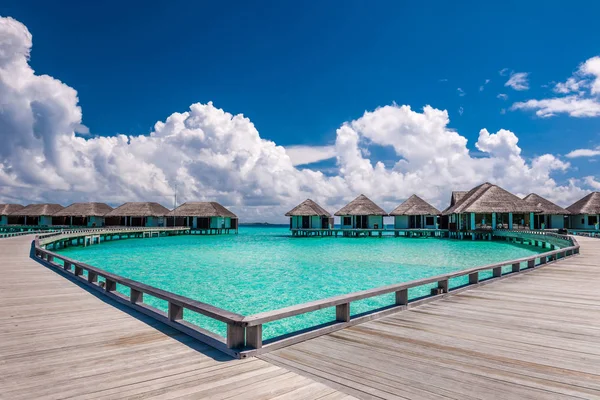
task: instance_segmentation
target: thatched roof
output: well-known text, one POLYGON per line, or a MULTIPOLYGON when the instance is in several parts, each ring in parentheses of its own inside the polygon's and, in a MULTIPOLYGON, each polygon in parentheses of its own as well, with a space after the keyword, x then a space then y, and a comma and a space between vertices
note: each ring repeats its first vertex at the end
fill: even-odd
POLYGON ((453 206, 461 200, 468 192, 469 191, 452 191, 451 197, 451 201, 450 206, 453 206))
POLYGON ((570 214, 600 214, 600 192, 592 192, 575 203, 566 209, 572 213, 570 214))
POLYGON ((356 198, 334 214, 334 215, 338 216, 351 215, 381 215, 386 216, 388 215, 384 210, 369 199, 364 195, 362 194, 356 198))
POLYGON ((547 215, 567 215, 571 213, 569 211, 542 197, 534 193, 531 193, 522 199, 534 205, 541 210, 540 214, 547 215))
POLYGON ((0 215, 8 215, 21 209, 25 207, 19 204, 0 204, 0 215))
POLYGON ((445 216, 446 211, 448 210, 459 202, 468 192, 466 191, 452 191, 451 196, 450 205, 440 213, 445 216))
POLYGON ((17 216, 27 216, 31 217, 48 216, 52 216, 57 212, 63 209, 64 207, 58 204, 31 204, 15 211, 10 215, 17 216))
POLYGON ((237 218, 237 216, 219 203, 215 202, 186 202, 169 213, 168 216, 184 216, 207 217, 226 217, 237 218))
POLYGON ((116 208, 105 215, 105 217, 123 217, 127 216, 136 217, 147 217, 151 216, 158 217, 164 217, 171 211, 160 204, 153 202, 128 202, 116 208))
POLYGON ((103 216, 109 212, 113 210, 113 208, 105 203, 91 202, 87 202, 85 203, 74 203, 68 206, 55 214, 54 216, 81 217, 99 216, 103 216))
POLYGON ((521 199, 513 194, 496 185, 487 182, 472 189, 468 192, 453 206, 444 211, 443 215, 466 213, 520 213, 537 212, 541 211, 538 207, 521 199))
POLYGON ((413 195, 388 214, 391 216, 414 215, 437 215, 441 212, 428 203, 417 195, 413 195))
POLYGON ((331 217, 331 214, 311 199, 307 199, 301 203, 285 214, 285 216, 322 216, 331 217))

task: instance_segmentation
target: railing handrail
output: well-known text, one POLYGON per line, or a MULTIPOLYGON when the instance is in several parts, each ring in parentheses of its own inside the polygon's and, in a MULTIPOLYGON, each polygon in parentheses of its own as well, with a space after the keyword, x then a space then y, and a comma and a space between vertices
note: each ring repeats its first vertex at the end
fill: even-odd
MULTIPOLYGON (((40 247, 40 239, 53 236, 58 240, 69 239, 68 234, 63 237, 64 232, 54 232, 37 235, 34 242, 36 256, 46 260, 56 267, 61 265, 54 263, 54 259, 62 260, 66 271, 74 267, 74 275, 83 280, 83 270, 88 272, 87 282, 98 287, 97 276, 105 278, 105 292, 132 305, 149 309, 152 315, 187 333, 193 334, 199 332, 202 340, 230 354, 243 357, 249 354, 258 354, 263 347, 262 332, 262 324, 331 307, 336 307, 336 324, 315 334, 317 335, 339 329, 361 321, 361 318, 350 318, 350 303, 360 300, 396 292, 396 306, 409 306, 408 289, 438 282, 438 294, 450 292, 449 279, 468 275, 470 284, 479 284, 479 271, 493 270, 493 277, 503 277, 502 267, 511 266, 513 272, 521 272, 521 263, 527 263, 527 268, 535 267, 538 257, 541 264, 579 253, 579 246, 575 237, 548 232, 515 230, 517 231, 502 231, 502 235, 513 233, 518 237, 531 234, 534 238, 539 235, 557 239, 570 246, 526 257, 471 268, 406 282, 346 294, 246 316, 235 313, 139 282, 69 258, 40 247), (227 337, 223 338, 183 320, 183 309, 190 310, 227 324, 227 337), (143 293, 168 301, 168 314, 166 314, 143 303, 143 293), (129 299, 115 291, 117 283, 130 288, 131 292, 129 299)), ((281 337, 275 338, 266 346, 270 349, 310 337, 311 332, 295 331, 281 337)), ((125 231, 143 231, 149 229, 142 227, 138 228, 128 227, 125 231)), ((103 229, 101 235, 124 231, 103 229)), ((158 231, 169 231, 164 228, 153 228, 158 231)))
MULTIPOLYGON (((547 257, 579 248, 579 244, 573 244, 572 246, 535 255, 486 265, 457 271, 411 281, 388 285, 380 287, 322 299, 278 309, 255 314, 245 317, 243 322, 247 326, 253 326, 314 311, 325 308, 378 296, 437 282, 468 275, 473 273, 530 261, 543 256, 547 257)), ((573 238, 570 243, 576 242, 573 238)))
POLYGON ((42 231, 22 231, 18 232, 0 232, 0 238, 5 238, 9 237, 22 236, 26 235, 37 234, 41 232, 42 231))
POLYGON ((220 321, 227 323, 240 324, 243 318, 243 316, 199 301, 164 290, 127 278, 121 276, 87 264, 41 248, 39 245, 39 239, 35 238, 36 250, 68 263, 73 266, 81 267, 85 270, 93 272, 99 276, 158 298, 165 300, 220 321))

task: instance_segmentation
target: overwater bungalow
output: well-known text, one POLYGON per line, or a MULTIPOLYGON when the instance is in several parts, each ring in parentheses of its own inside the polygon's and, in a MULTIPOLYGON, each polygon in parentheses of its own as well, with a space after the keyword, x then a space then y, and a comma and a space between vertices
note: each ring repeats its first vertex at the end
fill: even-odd
POLYGON ((17 204, 0 204, 0 226, 9 225, 24 225, 24 217, 9 216, 13 213, 19 210, 24 208, 24 206, 17 204))
POLYGON ((534 229, 564 229, 566 225, 565 220, 570 215, 569 211, 542 197, 534 193, 532 193, 523 198, 523 200, 533 205, 541 211, 534 215, 534 223, 533 225, 534 229))
POLYGON ((129 226, 162 227, 166 226, 165 219, 170 210, 163 206, 155 202, 128 202, 116 208, 104 215, 105 221, 105 225, 110 226, 129 226))
POLYGON ((65 225, 65 217, 54 217, 54 214, 63 209, 64 207, 58 204, 49 204, 31 204, 15 211, 10 214, 9 217, 21 221, 23 225, 36 226, 50 226, 65 225))
POLYGON ((571 214, 569 227, 572 229, 591 230, 600 230, 600 192, 593 192, 566 208, 571 214))
POLYGON ((452 191, 451 196, 450 205, 445 209, 441 212, 441 216, 439 218, 439 223, 440 221, 439 227, 442 229, 449 229, 449 215, 445 214, 447 210, 456 205, 469 191, 452 191))
POLYGON ((384 229, 383 218, 389 214, 363 194, 362 194, 334 214, 335 215, 340 217, 340 224, 342 229, 384 229))
POLYGON ((311 199, 307 199, 301 203, 284 215, 290 217, 290 230, 299 229, 332 229, 334 225, 332 215, 318 204, 311 199))
POLYGON ((440 211, 415 194, 410 197, 391 212, 389 214, 390 216, 394 216, 394 229, 435 229, 439 226, 437 221, 440 211))
POLYGON ((53 217, 64 217, 66 220, 66 224, 71 226, 90 227, 103 227, 105 224, 105 215, 113 210, 113 208, 105 203, 91 202, 87 202, 83 203, 74 203, 59 211, 53 217))
POLYGON ((533 229, 534 213, 541 211, 537 206, 523 200, 515 195, 496 185, 487 182, 470 190, 455 204, 444 211, 443 215, 449 216, 449 230, 454 231, 464 231, 480 229, 533 229))
POLYGON ((228 233, 231 231, 237 232, 238 228, 238 216, 217 202, 186 202, 167 214, 167 222, 168 226, 185 226, 209 233, 228 233))

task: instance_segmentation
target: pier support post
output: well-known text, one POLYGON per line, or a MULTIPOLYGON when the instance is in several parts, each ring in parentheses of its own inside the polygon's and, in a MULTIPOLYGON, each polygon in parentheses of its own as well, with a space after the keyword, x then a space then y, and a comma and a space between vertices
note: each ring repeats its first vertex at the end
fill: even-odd
POLYGON ((247 346, 252 347, 250 348, 258 349, 262 348, 262 324, 255 326, 250 326, 246 328, 246 342, 247 346))
POLYGON ((135 304, 142 303, 143 303, 143 292, 134 289, 130 289, 130 302, 135 304))
POLYGON ((469 284, 475 284, 479 283, 479 272, 474 272, 469 274, 469 284))
POLYGON ((227 327, 227 347, 231 349, 234 348, 240 348, 244 346, 244 340, 245 342, 244 333, 244 327, 238 325, 228 324, 227 327))
POLYGON ((395 294, 395 299, 396 305, 407 305, 408 303, 408 289, 401 289, 403 290, 396 291, 395 294))
POLYGON ((169 320, 173 321, 182 320, 183 318, 183 307, 178 305, 171 302, 169 302, 168 305, 168 316, 169 320))
POLYGON ((105 282, 105 291, 107 292, 111 292, 116 290, 116 281, 110 280, 111 279, 106 279, 105 282))
POLYGON ((350 303, 343 303, 345 304, 340 304, 336 306, 336 321, 343 322, 349 322, 350 320, 350 303))
POLYGON ((521 271, 520 270, 520 263, 515 263, 513 264, 512 265, 512 271, 513 273, 521 271))

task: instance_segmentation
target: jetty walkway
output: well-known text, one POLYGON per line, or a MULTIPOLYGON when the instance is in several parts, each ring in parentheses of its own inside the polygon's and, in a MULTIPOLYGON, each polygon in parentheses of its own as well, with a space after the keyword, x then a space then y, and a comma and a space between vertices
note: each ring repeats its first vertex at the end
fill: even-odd
POLYGON ((233 359, 153 319, 120 304, 62 275, 30 258, 32 235, 0 239, 0 399, 119 398, 192 398, 335 399, 355 397, 365 399, 600 399, 600 239, 579 237, 580 255, 451 295, 439 300, 264 354, 257 358, 233 359))
POLYGON ((330 400, 352 398, 319 382, 256 358, 237 360, 153 319, 89 291, 30 258, 31 245, 34 235, 0 239, 0 399, 14 400, 21 399, 106 398, 176 398, 180 397, 222 399, 281 399, 304 398, 330 400))

